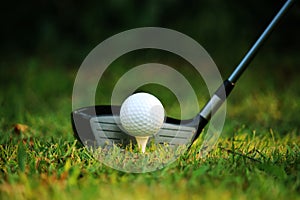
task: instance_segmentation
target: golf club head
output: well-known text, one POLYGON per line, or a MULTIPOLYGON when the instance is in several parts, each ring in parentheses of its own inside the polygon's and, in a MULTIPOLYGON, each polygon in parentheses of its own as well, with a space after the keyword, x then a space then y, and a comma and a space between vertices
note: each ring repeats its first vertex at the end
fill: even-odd
MULTIPOLYGON (((131 143, 136 143, 135 138, 126 133, 121 124, 119 115, 121 106, 89 106, 91 107, 86 107, 73 111, 71 114, 72 125, 75 136, 82 144, 95 148, 101 147, 102 148, 110 148, 115 145, 123 147, 131 143)), ((198 127, 201 117, 198 115, 191 120, 180 120, 167 117, 158 133, 153 136, 149 139, 148 143, 154 142, 156 144, 168 145, 176 147, 180 145, 190 146, 198 133, 199 135, 198 127)))

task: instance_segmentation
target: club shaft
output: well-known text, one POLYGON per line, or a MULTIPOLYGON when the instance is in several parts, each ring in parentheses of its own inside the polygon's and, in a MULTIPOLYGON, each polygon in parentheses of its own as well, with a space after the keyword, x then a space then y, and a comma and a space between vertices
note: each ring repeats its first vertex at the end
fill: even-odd
POLYGON ((268 37, 271 33, 280 20, 288 10, 292 4, 295 0, 287 0, 286 2, 275 16, 268 26, 244 57, 240 63, 233 72, 228 79, 224 81, 224 82, 218 89, 212 97, 200 112, 198 116, 199 116, 199 123, 197 132, 192 140, 195 141, 201 133, 203 128, 204 128, 214 114, 221 106, 233 89, 236 82, 248 66, 264 42, 268 37))
POLYGON ((239 78, 248 66, 249 64, 255 56, 258 51, 263 44, 265 40, 269 37, 271 33, 280 20, 291 6, 295 0, 288 0, 282 7, 270 23, 265 30, 247 53, 239 64, 233 72, 228 79, 230 82, 235 83, 239 78))

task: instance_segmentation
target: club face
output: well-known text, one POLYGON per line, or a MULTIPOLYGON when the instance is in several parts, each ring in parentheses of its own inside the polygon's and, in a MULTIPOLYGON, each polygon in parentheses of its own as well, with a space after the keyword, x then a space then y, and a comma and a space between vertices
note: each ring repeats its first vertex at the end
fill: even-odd
MULTIPOLYGON (((115 145, 123 147, 131 143, 136 143, 135 138, 125 132, 121 125, 119 116, 120 106, 92 106, 76 110, 71 114, 73 128, 75 135, 82 143, 91 147, 109 148, 115 145)), ((199 121, 199 117, 197 116, 190 120, 179 120, 168 117, 166 118, 164 123, 159 132, 150 138, 148 143, 154 142, 155 144, 159 144, 173 146, 185 145, 188 146, 192 143, 197 132, 199 121)))

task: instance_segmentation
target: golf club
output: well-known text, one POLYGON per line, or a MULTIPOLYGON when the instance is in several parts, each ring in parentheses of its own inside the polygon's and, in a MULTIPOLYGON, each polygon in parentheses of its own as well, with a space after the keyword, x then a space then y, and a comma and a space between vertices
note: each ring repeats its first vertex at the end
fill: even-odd
MULTIPOLYGON (((217 90, 201 111, 193 118, 189 120, 180 120, 169 117, 167 117, 160 131, 149 140, 153 141, 157 144, 167 144, 173 146, 184 144, 187 145, 192 145, 194 141, 198 138, 200 134, 211 118, 224 102, 234 87, 235 84, 255 56, 258 51, 280 20, 291 6, 294 0, 287 0, 285 3, 258 39, 246 54, 240 63, 229 77, 217 90)), ((94 147, 110 147, 116 144, 122 146, 136 141, 133 137, 125 133, 122 129, 119 115, 121 106, 113 106, 97 105, 81 108, 76 110, 71 113, 71 117, 72 125, 75 137, 83 144, 94 147)))

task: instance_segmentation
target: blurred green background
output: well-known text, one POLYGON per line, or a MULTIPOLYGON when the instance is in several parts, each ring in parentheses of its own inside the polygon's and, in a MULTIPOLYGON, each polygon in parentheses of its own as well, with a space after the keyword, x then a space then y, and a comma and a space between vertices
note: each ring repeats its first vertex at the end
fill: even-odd
MULTIPOLYGON (((97 45, 110 36, 129 29, 148 26, 164 27, 179 31, 191 37, 197 41, 207 50, 218 66, 224 79, 229 75, 252 44, 285 1, 281 0, 251 1, 218 0, 202 1, 189 1, 157 0, 143 1, 139 0, 129 1, 118 0, 81 2, 67 1, 37 1, 32 0, 28 1, 2 3, 0 15, 1 25, 1 40, 0 87, 1 91, 0 102, 3 109, 2 116, 2 122, 7 125, 16 122, 28 123, 30 117, 26 116, 27 111, 32 117, 41 115, 43 120, 49 110, 53 111, 53 118, 57 117, 59 112, 62 119, 66 119, 65 124, 69 124, 68 117, 71 110, 71 103, 72 87, 76 72, 86 55, 97 45)), ((266 125, 277 120, 281 122, 288 114, 287 110, 294 109, 292 113, 300 109, 297 103, 300 92, 299 87, 298 74, 300 70, 300 27, 299 2, 297 2, 273 33, 252 63, 249 69, 238 83, 242 86, 237 87, 229 105, 235 106, 229 114, 230 119, 241 119, 242 115, 246 119, 266 125), (252 105, 256 103, 260 105, 256 108, 266 108, 260 112, 252 105), (286 98, 278 99, 280 95, 286 98), (294 97, 287 98, 287 94, 294 97), (265 104, 274 106, 269 108, 265 104), (291 103, 285 100, 290 99, 291 103)), ((168 54, 152 53, 149 59, 142 51, 121 57, 134 63, 140 63, 149 61, 162 63, 171 65, 179 62, 176 56, 168 54)), ((298 122, 293 114, 286 119, 298 126, 298 122)), ((123 66, 124 61, 120 61, 117 65, 123 66)), ((42 128, 44 123, 37 123, 42 128)))
MULTIPOLYGON (((67 67, 77 68, 89 51, 106 38, 123 31, 137 27, 152 26, 164 27, 176 30, 188 35, 196 40, 207 49, 220 68, 227 67, 233 68, 248 48, 285 1, 281 0, 251 1, 243 1, 239 2, 232 0, 222 1, 218 0, 204 1, 189 0, 185 1, 166 0, 162 1, 157 0, 143 1, 138 0, 128 1, 117 0, 80 2, 68 1, 37 1, 32 0, 24 2, 7 2, 1 5, 0 17, 1 21, 1 62, 9 62, 33 57, 41 60, 46 63, 67 67)), ((265 46, 258 59, 265 57, 273 70, 284 59, 291 59, 299 65, 299 60, 295 60, 299 55, 299 43, 300 27, 299 2, 284 19, 282 24, 277 29, 265 46), (281 59, 274 59, 279 55, 281 59)))

